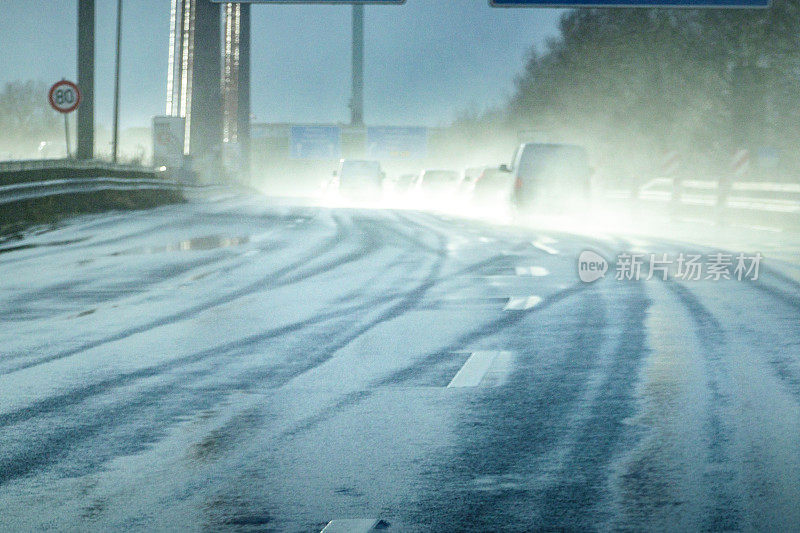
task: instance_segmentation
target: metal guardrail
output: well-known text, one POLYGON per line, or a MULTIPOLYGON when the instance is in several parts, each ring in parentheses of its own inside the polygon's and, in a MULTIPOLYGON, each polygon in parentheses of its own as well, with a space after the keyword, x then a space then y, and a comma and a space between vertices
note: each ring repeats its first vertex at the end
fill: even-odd
POLYGON ((187 189, 205 190, 216 188, 220 186, 199 185, 185 182, 157 179, 134 178, 85 178, 81 179, 67 179, 11 184, 0 187, 0 205, 56 195, 88 193, 111 190, 122 191, 145 190, 160 190, 181 191, 187 189))
MULTIPOLYGON (((762 182, 734 182, 727 188, 720 188, 720 181, 688 179, 679 181, 679 189, 672 178, 655 178, 643 186, 638 193, 638 199, 663 202, 673 202, 691 205, 722 207, 766 211, 782 213, 800 213, 800 183, 762 182)), ((612 199, 624 199, 634 197, 630 190, 612 190, 607 192, 606 196, 612 199)))
POLYGON ((800 182, 731 182, 712 180, 657 178, 648 182, 637 191, 619 189, 606 191, 605 196, 608 200, 633 202, 633 205, 647 204, 647 208, 659 210, 673 218, 705 219, 720 224, 736 224, 755 225, 793 231, 800 231, 800 182))
POLYGON ((91 169, 96 169, 110 171, 152 171, 154 167, 135 165, 112 163, 100 160, 51 159, 40 159, 36 160, 0 161, 0 172, 28 171, 35 170, 44 170, 60 168, 69 168, 78 170, 91 169))
POLYGON ((174 181, 170 181, 158 179, 98 177, 100 178, 89 178, 67 179, 49 180, 33 182, 17 183, 6 185, 0 185, 0 196, 7 192, 28 189, 44 189, 50 187, 65 186, 74 186, 79 187, 85 185, 90 185, 103 183, 120 184, 129 184, 133 185, 142 184, 162 185, 166 186, 177 185, 188 185, 190 184, 174 181))

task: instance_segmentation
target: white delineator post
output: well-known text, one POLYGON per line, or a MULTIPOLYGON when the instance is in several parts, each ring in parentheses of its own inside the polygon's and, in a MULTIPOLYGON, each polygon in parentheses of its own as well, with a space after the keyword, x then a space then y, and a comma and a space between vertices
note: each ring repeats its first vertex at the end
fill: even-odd
POLYGON ((671 177, 675 175, 680 167, 681 163, 681 157, 679 152, 675 150, 671 150, 665 153, 662 159, 661 170, 662 177, 671 177))
POLYGON ((744 149, 739 149, 734 154, 731 160, 731 169, 732 175, 736 178, 740 178, 746 175, 750 167, 750 154, 748 150, 744 149))
POLYGON ((665 153, 662 159, 660 170, 661 177, 672 178, 672 195, 671 199, 674 206, 681 202, 682 190, 682 184, 678 175, 682 162, 681 154, 676 150, 670 150, 665 153))
POLYGON ((743 177, 748 173, 750 166, 750 152, 746 149, 739 149, 734 153, 730 163, 730 171, 728 175, 720 179, 718 183, 718 193, 717 204, 719 223, 724 222, 723 214, 733 182, 743 177))

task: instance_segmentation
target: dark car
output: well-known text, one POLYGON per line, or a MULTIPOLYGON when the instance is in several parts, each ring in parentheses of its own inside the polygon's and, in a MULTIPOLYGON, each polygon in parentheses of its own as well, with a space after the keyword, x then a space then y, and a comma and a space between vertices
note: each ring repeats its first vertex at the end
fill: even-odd
POLYGON ((391 192, 398 195, 403 195, 410 192, 417 180, 417 174, 407 173, 395 177, 388 182, 391 192))
POLYGON ((510 170, 513 183, 512 204, 518 211, 557 214, 573 211, 578 211, 587 206, 589 201, 591 176, 592 172, 586 150, 581 146, 569 144, 541 143, 526 143, 519 146, 514 157, 513 166, 510 170))
POLYGON ((351 199, 366 200, 377 200, 382 197, 383 189, 383 180, 385 176, 378 161, 368 160, 341 159, 338 170, 334 172, 334 182, 340 196, 351 199))
POLYGON ((423 171, 420 175, 417 184, 418 191, 422 193, 424 197, 446 197, 451 198, 459 193, 459 189, 462 177, 460 172, 451 170, 437 170, 429 169, 423 171))
POLYGON ((471 195, 476 182, 483 173, 489 167, 483 166, 477 167, 469 167, 464 169, 461 184, 461 192, 466 195, 471 195))
POLYGON ((509 204, 513 190, 513 185, 514 181, 511 174, 498 168, 491 168, 487 167, 474 179, 471 188, 470 201, 473 206, 481 208, 491 208, 504 207, 509 204))

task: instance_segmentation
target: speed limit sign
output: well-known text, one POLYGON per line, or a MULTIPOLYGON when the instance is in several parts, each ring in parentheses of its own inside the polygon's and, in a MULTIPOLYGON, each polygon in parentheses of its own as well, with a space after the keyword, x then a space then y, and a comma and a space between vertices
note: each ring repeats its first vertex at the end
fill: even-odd
POLYGON ((57 82, 50 88, 48 96, 50 105, 58 112, 66 114, 73 112, 79 106, 81 99, 81 94, 77 85, 70 81, 62 80, 57 82))

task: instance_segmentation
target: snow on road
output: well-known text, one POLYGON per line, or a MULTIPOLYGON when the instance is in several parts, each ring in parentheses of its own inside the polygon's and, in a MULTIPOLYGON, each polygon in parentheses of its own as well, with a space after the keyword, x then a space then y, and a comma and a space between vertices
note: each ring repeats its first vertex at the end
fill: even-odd
POLYGON ((227 195, 218 199, 133 213, 85 216, 0 244, 2 321, 0 340, 0 530, 321 530, 329 523, 363 518, 398 531, 578 529, 786 530, 800 522, 800 289, 785 250, 766 259, 761 279, 751 282, 617 281, 611 272, 593 284, 579 282, 576 269, 579 252, 590 249, 611 257, 623 249, 675 253, 704 247, 641 237, 576 235, 410 211, 324 208, 227 195))

